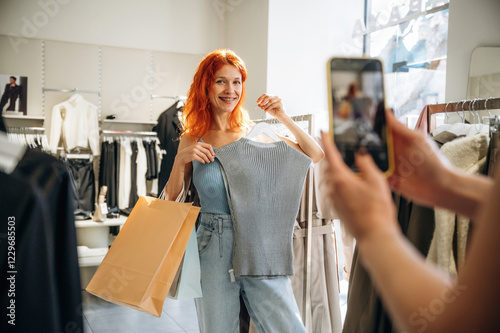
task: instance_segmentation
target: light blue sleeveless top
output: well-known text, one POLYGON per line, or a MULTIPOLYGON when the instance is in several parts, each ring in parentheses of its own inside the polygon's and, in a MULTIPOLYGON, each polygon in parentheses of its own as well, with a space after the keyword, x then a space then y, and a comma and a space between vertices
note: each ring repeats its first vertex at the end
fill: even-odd
POLYGON ((230 213, 225 186, 219 163, 217 159, 213 162, 203 164, 197 160, 193 161, 193 170, 192 179, 200 200, 201 207, 200 212, 202 213, 225 214, 229 215, 230 213))

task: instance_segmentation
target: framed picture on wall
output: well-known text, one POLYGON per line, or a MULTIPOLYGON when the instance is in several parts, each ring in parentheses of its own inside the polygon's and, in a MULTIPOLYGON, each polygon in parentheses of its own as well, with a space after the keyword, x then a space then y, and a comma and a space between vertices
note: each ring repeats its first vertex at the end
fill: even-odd
POLYGON ((24 76, 8 74, 0 74, 0 86, 1 92, 0 109, 3 114, 27 115, 27 97, 28 81, 28 77, 24 76))

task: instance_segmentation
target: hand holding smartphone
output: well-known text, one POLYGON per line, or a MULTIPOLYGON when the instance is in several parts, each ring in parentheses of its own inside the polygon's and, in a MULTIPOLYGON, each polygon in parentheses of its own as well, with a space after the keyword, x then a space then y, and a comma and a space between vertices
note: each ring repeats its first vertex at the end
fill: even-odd
POLYGON ((355 164, 355 153, 361 149, 366 150, 373 158, 376 164, 388 177, 391 173, 394 165, 391 133, 387 125, 385 113, 383 73, 381 60, 370 58, 344 58, 334 57, 329 60, 327 68, 329 102, 330 122, 330 133, 346 164, 355 172, 359 172, 355 164))

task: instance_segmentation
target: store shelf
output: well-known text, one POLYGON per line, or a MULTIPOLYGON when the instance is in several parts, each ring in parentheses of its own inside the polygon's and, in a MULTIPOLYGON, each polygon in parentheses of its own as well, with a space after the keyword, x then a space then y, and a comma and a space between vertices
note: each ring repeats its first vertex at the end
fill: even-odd
POLYGON ((88 267, 99 266, 103 260, 105 256, 106 255, 101 255, 103 256, 89 257, 79 257, 79 267, 88 267))
POLYGON ((3 118, 7 119, 26 120, 35 120, 44 121, 45 119, 45 117, 41 116, 33 116, 15 115, 11 115, 3 113, 3 115, 2 113, 3 118))
POLYGON ((118 218, 112 219, 108 219, 104 222, 95 222, 91 220, 78 221, 74 221, 77 228, 92 228, 117 226, 121 226, 126 222, 127 218, 127 216, 122 216, 122 215, 118 218))

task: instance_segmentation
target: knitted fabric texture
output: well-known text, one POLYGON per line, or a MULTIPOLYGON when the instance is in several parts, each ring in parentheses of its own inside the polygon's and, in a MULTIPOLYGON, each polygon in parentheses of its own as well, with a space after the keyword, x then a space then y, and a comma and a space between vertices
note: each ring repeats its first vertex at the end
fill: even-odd
MULTIPOLYGON (((452 275, 456 275, 458 270, 462 267, 465 259, 467 240, 469 225, 469 219, 463 216, 457 215, 453 212, 439 208, 435 208, 435 229, 427 257, 427 260, 434 263, 452 275), (455 228, 457 235, 457 264, 455 261, 455 256, 453 248, 453 243, 455 228)), ((486 135, 481 134, 471 137, 466 137, 454 140, 443 145, 441 150, 451 163, 451 164, 468 173, 473 174, 480 173, 486 165, 486 158, 488 147, 486 135)))
POLYGON ((234 225, 235 239, 233 258, 233 267, 235 275, 244 276, 258 276, 263 277, 293 275, 293 256, 292 243, 293 227, 298 211, 303 186, 308 169, 312 162, 310 158, 290 146, 284 141, 268 143, 256 142, 244 137, 227 145, 215 150, 215 158, 219 161, 226 186, 228 200, 234 225))

